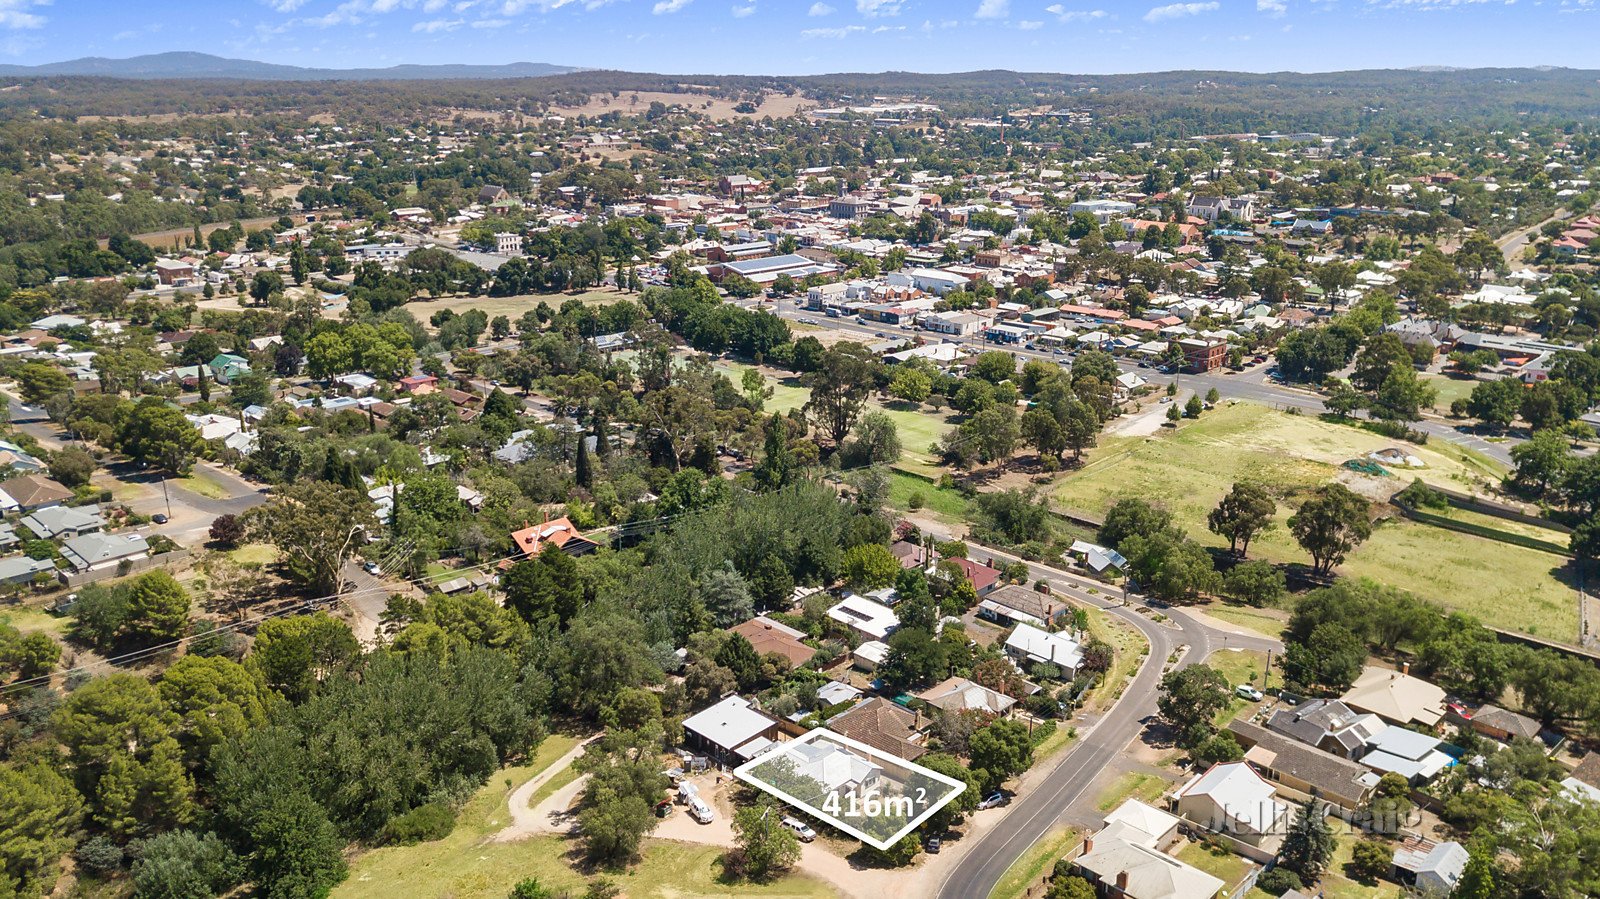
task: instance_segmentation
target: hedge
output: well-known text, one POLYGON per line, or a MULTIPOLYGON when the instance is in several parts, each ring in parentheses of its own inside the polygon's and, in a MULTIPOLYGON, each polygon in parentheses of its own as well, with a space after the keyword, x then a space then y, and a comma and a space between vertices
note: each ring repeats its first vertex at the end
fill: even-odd
POLYGON ((1421 522, 1444 528, 1535 550, 1543 551, 1568 557, 1572 556, 1569 547, 1548 541, 1509 532, 1478 524, 1460 521, 1422 511, 1400 503, 1394 503, 1408 518, 1421 522))

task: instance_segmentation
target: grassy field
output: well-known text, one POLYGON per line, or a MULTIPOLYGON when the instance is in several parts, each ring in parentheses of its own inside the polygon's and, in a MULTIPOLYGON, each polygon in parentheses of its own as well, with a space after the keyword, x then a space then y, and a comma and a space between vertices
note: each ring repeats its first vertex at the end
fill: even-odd
MULTIPOLYGON (((1230 687, 1248 683, 1266 692, 1269 688, 1282 687, 1282 675, 1276 670, 1266 671, 1266 654, 1257 651, 1225 648, 1212 654, 1204 663, 1223 674, 1230 687)), ((1219 712, 1216 723, 1221 726, 1260 707, 1255 703, 1234 695, 1228 708, 1219 712)))
POLYGON ((1284 621, 1254 609, 1239 607, 1214 605, 1205 609, 1206 614, 1228 623, 1254 631, 1263 635, 1276 638, 1281 635, 1284 625, 1284 621))
POLYGON ((535 309, 542 301, 557 311, 566 301, 575 300, 587 304, 603 305, 623 299, 638 299, 639 295, 607 287, 579 292, 567 292, 499 297, 450 297, 434 300, 417 300, 406 307, 425 324, 434 313, 447 309, 459 314, 471 310, 481 310, 490 320, 503 314, 514 322, 524 313, 535 309))
POLYGON ((1222 880, 1229 890, 1239 883, 1253 865, 1248 860, 1225 849, 1214 849, 1201 843, 1189 843, 1175 854, 1178 859, 1222 880))
POLYGON ((922 514, 931 514, 945 523, 960 524, 966 520, 969 502, 959 491, 948 488, 941 488, 920 478, 893 470, 890 474, 890 489, 888 503, 893 508, 906 511, 919 511, 912 509, 912 496, 920 497, 922 514))
POLYGON ((235 562, 242 565, 266 565, 277 561, 279 553, 276 547, 270 544, 262 543, 253 543, 240 546, 228 552, 229 557, 235 562))
POLYGON ((43 632, 59 635, 64 632, 73 620, 69 617, 52 615, 40 609, 16 607, 0 611, 0 623, 7 623, 22 633, 43 632))
POLYGON ((989 899, 1020 899, 1028 888, 1053 869, 1055 862, 1067 853, 1081 838, 1080 831, 1070 828, 1064 828, 1048 834, 1036 842, 1015 862, 1007 870, 989 895, 989 899))
POLYGON ((1109 812, 1123 804, 1127 799, 1137 799, 1147 803, 1155 803, 1171 784, 1163 778, 1153 774, 1140 772, 1126 772, 1118 777, 1103 793, 1096 807, 1103 812, 1109 812))
MULTIPOLYGON (((536 878, 546 889, 582 892, 593 878, 581 874, 568 863, 570 846, 563 836, 542 836, 504 844, 487 841, 509 821, 507 798, 514 788, 547 768, 577 744, 573 736, 551 736, 543 743, 529 764, 501 771, 461 810, 455 830, 443 840, 413 846, 381 848, 363 854, 351 864, 350 877, 332 892, 337 899, 388 899, 397 895, 425 899, 502 899, 523 878, 536 878)), ((835 895, 822 882, 793 875, 765 885, 719 883, 718 848, 648 839, 641 862, 626 871, 603 874, 630 897, 672 899, 753 895, 802 899, 835 895)))
MULTIPOLYGON (((798 378, 775 379, 769 376, 766 383, 773 389, 773 396, 766 401, 763 411, 785 414, 791 410, 804 406, 809 398, 809 389, 800 385, 798 378)), ((714 366, 728 375, 736 387, 742 391, 742 378, 745 371, 755 367, 750 365, 732 361, 719 361, 714 366)))
POLYGON ((923 406, 914 407, 899 402, 884 406, 873 401, 872 407, 888 414, 895 422, 902 447, 900 465, 908 470, 936 477, 942 470, 938 464, 937 456, 929 450, 931 446, 955 427, 954 422, 943 413, 937 413, 923 406))
POLYGON ((1465 509, 1449 506, 1441 509, 1429 509, 1423 510, 1432 514, 1473 525, 1490 528, 1556 544, 1560 546, 1566 546, 1570 538, 1570 534, 1537 524, 1512 520, 1465 509))
POLYGON ((208 498, 220 500, 230 499, 230 492, 221 484, 199 472, 195 472, 189 476, 177 479, 178 483, 187 490, 208 498))
POLYGON ((1421 380, 1434 387, 1437 392, 1434 408, 1441 413, 1448 413, 1453 402, 1458 399, 1465 400, 1480 381, 1468 378, 1455 378, 1444 376, 1425 376, 1421 380))
MULTIPOLYGON (((1176 523, 1202 544, 1219 547, 1227 544, 1206 529, 1205 516, 1235 481, 1252 480, 1266 484, 1280 500, 1274 527, 1251 544, 1250 555, 1278 562, 1306 562, 1308 557, 1294 542, 1286 522, 1306 489, 1337 479, 1370 496, 1387 496, 1412 477, 1459 490, 1502 470, 1491 460, 1443 441, 1405 448, 1426 463, 1425 468, 1386 479, 1340 469, 1341 462, 1394 444, 1392 440, 1358 429, 1244 403, 1232 402, 1175 431, 1149 438, 1112 438, 1095 450, 1087 466, 1059 480, 1054 493, 1059 506, 1101 515, 1119 498, 1138 496, 1157 501, 1173 512, 1176 523)), ((1394 519, 1379 526, 1369 540, 1352 552, 1339 572, 1372 579, 1477 616, 1487 624, 1560 640, 1575 640, 1577 627, 1576 599, 1558 556, 1412 522, 1394 519)))

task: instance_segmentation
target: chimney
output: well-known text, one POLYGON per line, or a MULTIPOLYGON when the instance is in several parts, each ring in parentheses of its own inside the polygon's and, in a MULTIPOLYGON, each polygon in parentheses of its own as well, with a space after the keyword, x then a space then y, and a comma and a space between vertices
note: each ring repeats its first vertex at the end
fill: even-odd
POLYGON ((1085 839, 1081 855, 1085 856, 1092 853, 1094 845, 1093 838, 1091 837, 1085 839))
POLYGON ((1401 673, 1404 675, 1409 675, 1410 665, 1409 661, 1402 662, 1401 673))
POLYGON ((1128 872, 1124 870, 1118 872, 1116 879, 1116 889, 1120 892, 1126 892, 1128 886, 1129 880, 1128 872))

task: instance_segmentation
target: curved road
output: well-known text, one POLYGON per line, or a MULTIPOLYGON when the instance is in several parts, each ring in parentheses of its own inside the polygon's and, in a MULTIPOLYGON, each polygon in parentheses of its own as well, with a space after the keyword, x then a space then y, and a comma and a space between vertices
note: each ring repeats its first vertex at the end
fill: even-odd
MULTIPOLYGON (((1029 563, 1030 578, 1047 580, 1055 591, 1104 610, 1136 627, 1151 644, 1150 655, 1116 704, 1096 723, 1080 730, 1080 737, 1036 788, 1016 798, 1001 821, 970 845, 961 847, 964 856, 943 880, 938 895, 943 899, 984 899, 1009 867, 1038 840, 1050 832, 1067 809, 1089 789, 1103 769, 1139 735, 1148 719, 1155 714, 1158 685, 1166 669, 1166 660, 1181 647, 1188 647, 1177 667, 1202 661, 1221 646, 1281 652, 1283 644, 1267 638, 1219 630, 1202 624, 1180 609, 1164 608, 1171 623, 1158 623, 1133 610, 1141 598, 1134 596, 1129 607, 1086 591, 1090 585, 1102 590, 1105 586, 1061 570, 1029 563)), ((973 552, 974 557, 989 555, 1002 562, 1022 561, 1009 554, 984 548, 973 552)))

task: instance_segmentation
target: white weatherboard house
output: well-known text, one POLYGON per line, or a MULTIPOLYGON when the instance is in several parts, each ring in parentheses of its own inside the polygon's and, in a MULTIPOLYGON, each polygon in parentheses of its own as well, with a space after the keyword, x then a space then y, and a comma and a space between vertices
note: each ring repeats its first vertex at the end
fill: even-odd
POLYGON ((1069 674, 1074 674, 1083 660, 1079 644, 1064 632, 1050 633, 1026 623, 1020 623, 1005 640, 1005 652, 1021 664, 1048 663, 1056 665, 1069 674))
POLYGON ((1280 833, 1289 811, 1288 807, 1274 798, 1274 788, 1247 763, 1241 761, 1215 765, 1207 771, 1191 779, 1176 795, 1175 807, 1179 814, 1200 825, 1231 836, 1245 843, 1258 846, 1269 837, 1280 833))

